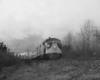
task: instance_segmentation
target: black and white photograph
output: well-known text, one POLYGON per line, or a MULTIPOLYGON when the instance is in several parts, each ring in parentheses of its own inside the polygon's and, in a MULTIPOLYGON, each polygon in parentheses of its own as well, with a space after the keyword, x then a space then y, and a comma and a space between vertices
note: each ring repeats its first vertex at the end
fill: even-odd
POLYGON ((100 0, 0 0, 0 80, 100 80, 100 0))

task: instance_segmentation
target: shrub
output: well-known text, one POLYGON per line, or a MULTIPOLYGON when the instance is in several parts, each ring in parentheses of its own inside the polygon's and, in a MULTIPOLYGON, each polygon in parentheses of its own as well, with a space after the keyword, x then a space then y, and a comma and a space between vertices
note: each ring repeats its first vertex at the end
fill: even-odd
POLYGON ((0 46, 0 69, 1 71, 3 67, 8 67, 14 65, 19 65, 21 62, 20 58, 16 56, 14 56, 14 53, 13 53, 9 51, 8 51, 6 46, 4 46, 3 42, 0 46), (4 47, 5 47, 5 48, 4 49, 4 47))

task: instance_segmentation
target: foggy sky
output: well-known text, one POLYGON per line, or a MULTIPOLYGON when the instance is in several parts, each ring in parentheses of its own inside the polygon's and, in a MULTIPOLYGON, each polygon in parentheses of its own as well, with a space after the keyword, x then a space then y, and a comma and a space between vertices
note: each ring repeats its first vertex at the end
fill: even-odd
POLYGON ((36 35, 40 35, 44 38, 52 37, 56 37, 60 39, 61 39, 66 35, 68 31, 76 32, 80 29, 81 25, 86 21, 84 20, 90 19, 94 21, 94 23, 100 26, 100 0, 0 0, 0 39, 4 41, 9 43, 9 45, 12 45, 11 41, 18 40, 23 40, 29 37, 28 35, 32 35, 32 36, 36 35))

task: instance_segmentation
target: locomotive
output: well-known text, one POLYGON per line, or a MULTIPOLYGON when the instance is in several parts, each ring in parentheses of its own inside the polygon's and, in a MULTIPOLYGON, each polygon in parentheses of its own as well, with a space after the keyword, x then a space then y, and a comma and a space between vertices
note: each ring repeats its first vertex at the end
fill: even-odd
POLYGON ((50 38, 50 37, 44 41, 42 44, 40 44, 40 46, 34 51, 33 54, 36 54, 36 55, 32 55, 36 57, 35 59, 50 59, 50 60, 60 59, 61 55, 62 55, 62 44, 61 41, 58 39, 57 38, 50 38), (37 56, 37 57, 36 56, 37 56))

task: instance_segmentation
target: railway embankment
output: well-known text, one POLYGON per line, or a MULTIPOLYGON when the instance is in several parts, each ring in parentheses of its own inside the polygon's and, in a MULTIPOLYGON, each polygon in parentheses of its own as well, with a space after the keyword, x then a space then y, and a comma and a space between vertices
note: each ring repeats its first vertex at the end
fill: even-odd
POLYGON ((37 80, 67 80, 65 79, 70 80, 100 80, 100 60, 72 60, 64 59, 61 59, 57 60, 50 60, 46 61, 44 60, 36 61, 38 60, 33 60, 30 64, 24 63, 23 62, 20 66, 16 67, 15 66, 4 68, 0 76, 0 80, 34 80, 32 79, 37 80))

